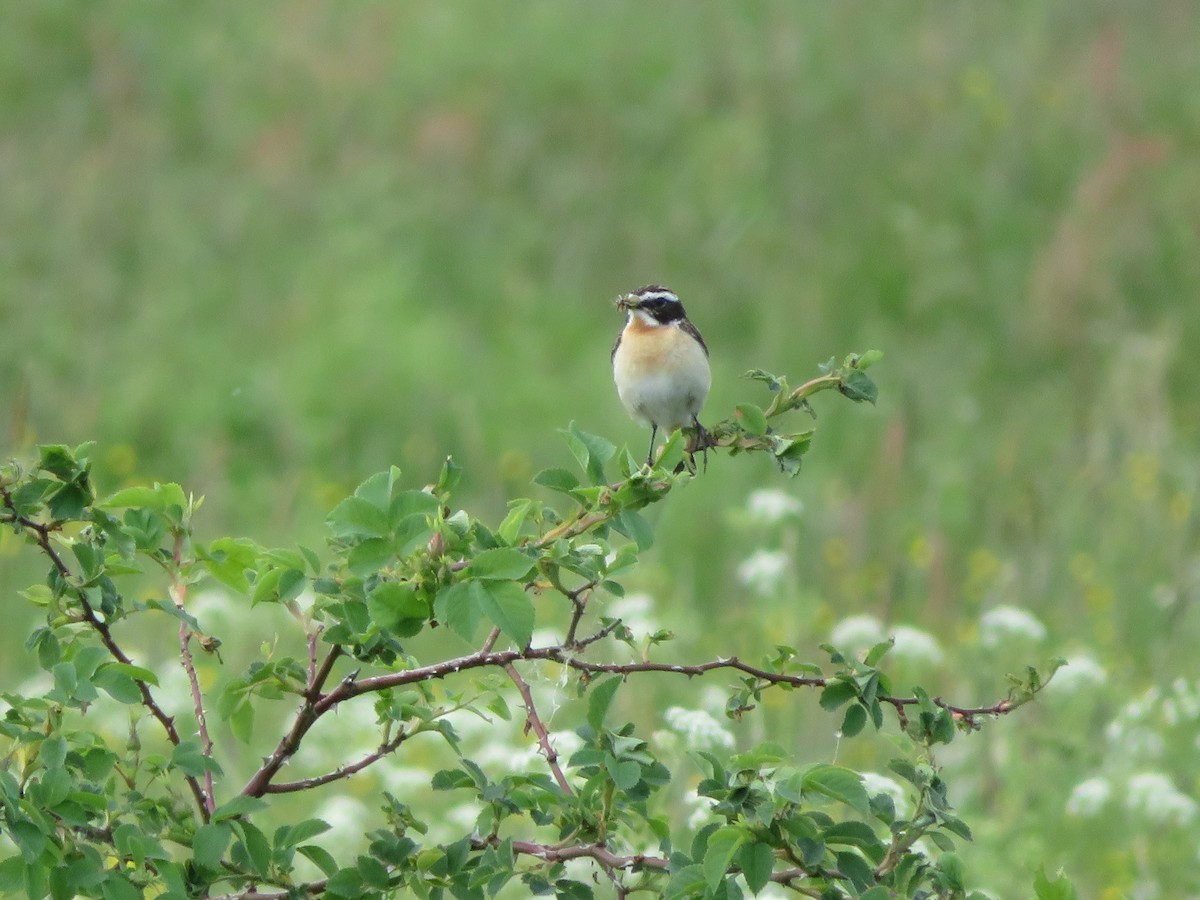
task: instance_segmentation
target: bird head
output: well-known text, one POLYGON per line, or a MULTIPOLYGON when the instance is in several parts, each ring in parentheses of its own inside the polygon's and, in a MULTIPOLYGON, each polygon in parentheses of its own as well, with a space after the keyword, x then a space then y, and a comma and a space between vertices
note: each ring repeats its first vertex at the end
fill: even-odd
POLYGON ((667 288, 656 285, 648 285, 619 297, 617 303, 618 308, 624 311, 641 313, 643 318, 661 324, 667 324, 685 317, 683 306, 677 295, 667 288))

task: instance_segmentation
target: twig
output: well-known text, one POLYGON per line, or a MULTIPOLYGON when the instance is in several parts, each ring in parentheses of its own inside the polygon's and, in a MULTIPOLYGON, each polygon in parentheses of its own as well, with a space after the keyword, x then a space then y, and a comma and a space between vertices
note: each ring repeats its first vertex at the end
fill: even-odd
POLYGON ((298 749, 304 737, 321 715, 333 708, 340 701, 362 692, 353 690, 357 671, 344 678, 329 694, 320 695, 320 689, 332 666, 333 650, 324 665, 317 675, 317 680, 306 694, 292 727, 243 788, 241 794, 247 796, 258 797, 268 792, 272 779, 286 762, 298 749))
POLYGON ((500 627, 493 627, 482 645, 480 652, 487 653, 493 649, 501 633, 500 627))
POLYGON ((396 750, 410 735, 402 729, 397 735, 381 745, 378 749, 352 764, 339 767, 335 770, 320 776, 293 782, 279 783, 269 783, 265 789, 265 793, 288 793, 302 791, 347 778, 366 768, 396 750))
POLYGON ((574 791, 558 763, 558 755, 550 739, 548 732, 537 711, 530 687, 511 662, 502 666, 513 682, 521 696, 527 715, 526 733, 530 728, 535 732, 543 755, 557 783, 564 793, 574 796, 574 791))
MULTIPOLYGON (((211 762, 214 746, 208 730, 202 692, 190 648, 192 633, 186 622, 181 622, 179 629, 180 659, 189 681, 195 714, 197 718, 202 755, 211 762)), ((205 773, 204 797, 206 809, 210 815, 216 809, 212 770, 209 766, 205 773)), ((170 595, 178 608, 183 611, 186 586, 176 581, 170 587, 170 595)))
POLYGON ((566 634, 565 644, 572 647, 577 645, 576 636, 578 627, 586 610, 587 603, 595 586, 595 582, 590 582, 576 590, 568 592, 567 596, 573 606, 573 610, 566 634))

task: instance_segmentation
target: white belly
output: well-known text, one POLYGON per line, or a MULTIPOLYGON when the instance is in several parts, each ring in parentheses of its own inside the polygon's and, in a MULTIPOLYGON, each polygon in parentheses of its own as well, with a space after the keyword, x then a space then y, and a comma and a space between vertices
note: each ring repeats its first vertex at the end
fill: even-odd
POLYGON ((643 423, 668 430, 691 424, 702 408, 711 385, 711 375, 707 356, 696 342, 678 329, 670 326, 661 329, 662 335, 653 335, 658 340, 621 342, 614 357, 614 377, 620 399, 631 416, 643 423))

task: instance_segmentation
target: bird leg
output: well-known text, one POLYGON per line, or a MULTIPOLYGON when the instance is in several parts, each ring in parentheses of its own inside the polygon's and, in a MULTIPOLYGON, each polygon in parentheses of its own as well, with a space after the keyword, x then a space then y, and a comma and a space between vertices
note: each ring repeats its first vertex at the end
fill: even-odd
POLYGON ((700 422, 697 417, 693 416, 693 427, 694 435, 687 448, 687 452, 690 464, 688 468, 693 474, 696 470, 694 455, 697 450, 702 451, 704 471, 707 472, 707 452, 710 447, 716 446, 716 442, 700 422))
POLYGON ((652 421, 652 429, 647 460, 647 466, 653 468, 654 462, 653 453, 655 440, 657 432, 657 424, 652 421))

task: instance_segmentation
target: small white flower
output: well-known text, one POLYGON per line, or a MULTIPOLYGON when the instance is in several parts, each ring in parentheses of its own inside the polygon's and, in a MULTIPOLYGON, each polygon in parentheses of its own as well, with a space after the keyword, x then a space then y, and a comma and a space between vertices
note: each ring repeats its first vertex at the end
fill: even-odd
POLYGON ((766 524, 775 524, 789 517, 797 517, 803 512, 803 504, 792 495, 773 489, 762 489, 751 492, 747 501, 747 510, 753 520, 766 524))
POLYGON ((654 602, 652 597, 645 593, 631 593, 610 603, 606 611, 608 617, 621 619, 623 623, 636 636, 643 636, 663 630, 661 624, 653 618, 654 602))
POLYGON ((1058 670, 1049 684, 1051 690, 1063 693, 1074 693, 1105 684, 1107 680, 1107 672, 1101 664, 1088 654, 1073 655, 1066 665, 1058 670))
POLYGON ((1004 605, 986 611, 980 619, 981 641, 985 647, 996 647, 1011 637, 1038 641, 1045 639, 1047 632, 1045 626, 1039 620, 1026 610, 1017 607, 1004 605))
POLYGON ((663 718, 668 727, 681 735, 692 749, 732 749, 735 745, 734 737, 724 727, 721 723, 708 713, 702 710, 692 710, 677 706, 667 708, 663 718))
POLYGON ((1097 815, 1108 802, 1111 797, 1113 790, 1111 783, 1104 777, 1093 777, 1077 784, 1072 790, 1065 804, 1065 808, 1068 815, 1079 817, 1089 817, 1097 815))
POLYGON ((847 617, 835 625, 830 636, 830 643, 845 653, 851 654, 868 649, 886 639, 883 627, 879 620, 872 616, 866 614, 847 617))
POLYGON ((1170 779, 1162 773, 1147 772, 1137 774, 1130 778, 1127 786, 1126 807, 1131 813, 1139 814, 1155 824, 1188 825, 1195 819, 1198 809, 1196 801, 1176 789, 1170 779))
POLYGON ((901 625, 892 629, 891 633, 895 643, 891 653, 896 657, 913 661, 927 663, 936 665, 942 662, 943 654, 935 638, 927 632, 916 628, 901 625))
POLYGON ((738 567, 738 579, 757 593, 764 595, 769 594, 776 588, 786 572, 789 560, 787 554, 782 551, 757 550, 738 567))
POLYGON ((906 817, 910 805, 907 791, 900 783, 888 776, 873 772, 862 772, 860 776, 863 786, 869 795, 884 794, 891 798, 898 815, 906 817))

